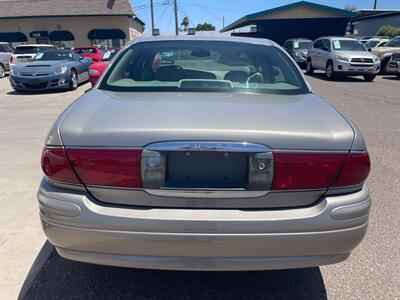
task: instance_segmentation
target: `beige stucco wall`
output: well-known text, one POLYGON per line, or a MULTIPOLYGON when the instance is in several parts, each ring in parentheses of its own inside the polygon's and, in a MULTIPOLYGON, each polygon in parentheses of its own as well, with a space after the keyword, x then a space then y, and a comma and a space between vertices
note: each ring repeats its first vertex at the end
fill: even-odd
POLYGON ((36 39, 30 38, 29 34, 33 31, 48 31, 50 33, 57 30, 66 30, 71 32, 75 37, 74 47, 77 47, 90 45, 90 40, 86 37, 91 29, 120 29, 124 31, 128 41, 130 36, 129 27, 135 26, 135 24, 128 16, 103 16, 89 17, 85 16, 83 17, 55 17, 33 18, 7 19, 0 19, 0 32, 22 32, 28 37, 28 43, 36 43, 36 39))
POLYGON ((293 7, 295 8, 291 8, 280 11, 257 18, 258 19, 287 19, 308 18, 321 18, 342 17, 346 17, 346 16, 328 11, 316 8, 306 7, 293 7))

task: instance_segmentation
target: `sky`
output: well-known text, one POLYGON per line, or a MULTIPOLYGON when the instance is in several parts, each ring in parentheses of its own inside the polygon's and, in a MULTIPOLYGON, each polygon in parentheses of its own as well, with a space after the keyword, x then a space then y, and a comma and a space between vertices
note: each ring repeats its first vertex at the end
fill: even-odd
MULTIPOLYGON (((184 16, 188 16, 191 24, 190 27, 193 27, 199 23, 211 23, 216 26, 217 30, 221 29, 223 24, 223 17, 225 20, 225 26, 248 14, 292 3, 298 1, 288 0, 178 0, 179 24, 184 16)), ((174 23, 173 0, 154 0, 155 27, 164 32, 173 32, 175 27, 174 23)), ((373 9, 374 0, 309 0, 312 2, 344 9, 344 5, 351 5, 361 9, 373 9)), ((131 0, 136 13, 146 24, 146 32, 151 31, 150 0, 131 0)), ((400 9, 400 0, 378 0, 377 9, 400 9)))

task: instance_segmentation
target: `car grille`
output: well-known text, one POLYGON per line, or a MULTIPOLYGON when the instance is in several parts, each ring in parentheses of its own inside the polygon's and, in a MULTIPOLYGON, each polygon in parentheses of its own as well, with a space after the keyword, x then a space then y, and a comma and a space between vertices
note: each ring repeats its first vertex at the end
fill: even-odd
POLYGON ((48 83, 49 82, 41 82, 37 84, 23 83, 23 86, 27 89, 43 89, 47 87, 48 83))
POLYGON ((20 74, 23 76, 29 77, 33 77, 48 76, 52 74, 47 73, 28 73, 24 72, 20 74))
POLYGON ((373 59, 369 58, 352 58, 351 61, 353 63, 373 63, 373 59))

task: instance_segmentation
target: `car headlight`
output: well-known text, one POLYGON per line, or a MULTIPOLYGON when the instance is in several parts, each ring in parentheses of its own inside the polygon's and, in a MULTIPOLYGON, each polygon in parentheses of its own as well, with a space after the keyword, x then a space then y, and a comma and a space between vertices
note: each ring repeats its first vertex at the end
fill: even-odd
POLYGON ((350 62, 350 58, 346 56, 338 55, 336 55, 336 60, 340 61, 349 62, 350 62))
POLYGON ((61 74, 65 74, 67 71, 67 66, 63 66, 61 67, 56 69, 55 74, 57 75, 61 74))
POLYGON ((303 57, 303 53, 299 51, 297 51, 296 53, 295 51, 295 56, 299 57, 303 57))
POLYGON ((89 74, 92 75, 99 75, 100 73, 98 70, 92 69, 90 71, 89 69, 89 74))
POLYGON ((374 63, 376 63, 380 62, 380 61, 379 57, 375 56, 373 58, 374 63))
POLYGON ((20 75, 19 72, 15 71, 12 67, 10 70, 10 75, 13 76, 19 76, 20 75))

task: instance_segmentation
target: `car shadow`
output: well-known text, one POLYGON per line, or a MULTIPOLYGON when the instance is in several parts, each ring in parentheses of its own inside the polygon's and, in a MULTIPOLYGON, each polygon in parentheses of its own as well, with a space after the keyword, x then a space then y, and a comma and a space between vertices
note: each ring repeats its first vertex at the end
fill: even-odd
POLYGON ((148 270, 123 268, 86 264, 67 260, 59 256, 54 249, 34 279, 30 276, 31 283, 30 287, 20 299, 157 299, 327 299, 324 282, 320 271, 318 267, 305 269, 268 271, 236 272, 199 272, 148 270))
POLYGON ((357 77, 341 75, 337 76, 333 79, 329 80, 325 77, 325 73, 321 72, 315 72, 312 74, 308 74, 304 73, 304 75, 312 77, 318 79, 326 81, 337 82, 358 82, 371 83, 364 80, 363 77, 357 77))
POLYGON ((382 76, 383 79, 391 80, 400 81, 400 78, 398 76, 394 75, 392 76, 382 76))
MULTIPOLYGON (((30 95, 53 94, 61 94, 63 93, 74 92, 74 91, 59 89, 55 89, 57 90, 50 90, 32 91, 17 91, 13 90, 6 93, 7 95, 22 96, 30 95)), ((90 82, 88 80, 87 82, 83 82, 78 85, 78 87, 80 87, 85 85, 90 82)))

